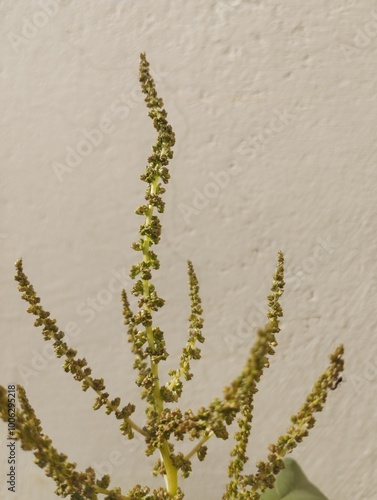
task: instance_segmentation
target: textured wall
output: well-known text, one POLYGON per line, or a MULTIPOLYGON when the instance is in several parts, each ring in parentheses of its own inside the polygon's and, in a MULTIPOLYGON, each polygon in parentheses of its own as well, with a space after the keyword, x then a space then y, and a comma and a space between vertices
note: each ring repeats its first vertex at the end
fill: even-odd
MULTIPOLYGON (((283 304, 285 313, 278 351, 256 397, 249 467, 265 455, 266 445, 284 431, 317 376, 327 364, 328 353, 341 341, 346 346, 346 375, 339 391, 332 393, 314 431, 295 455, 309 476, 331 500, 372 500, 377 487, 376 408, 377 368, 376 314, 376 110, 377 8, 374 1, 327 0, 113 1, 0 1, 1 36, 1 251, 1 384, 23 383, 48 435, 82 469, 91 464, 104 473, 110 465, 114 482, 126 489, 136 482, 150 482, 141 443, 120 440, 115 419, 91 410, 93 394, 82 393, 78 384, 62 371, 25 310, 13 280, 15 259, 23 255, 26 270, 47 309, 56 317, 61 328, 71 331, 70 344, 86 356, 96 375, 105 377, 110 392, 137 403, 138 395, 122 321, 119 289, 130 284, 126 272, 139 256, 129 248, 141 220, 132 212, 141 202, 145 186, 139 180, 156 135, 139 92, 138 73, 139 53, 145 50, 177 137, 159 253, 162 265, 156 283, 167 304, 159 316, 170 350, 169 367, 173 367, 185 338, 188 310, 186 259, 193 259, 200 281, 205 317, 204 357, 194 368, 195 376, 183 397, 183 405, 195 408, 210 401, 239 370, 263 313, 278 250, 286 252, 287 288, 283 304)), ((213 442, 203 467, 194 462, 194 475, 183 485, 189 499, 221 499, 231 442, 213 442)), ((16 499, 52 500, 54 485, 33 463, 32 454, 19 451, 16 499)), ((5 425, 0 428, 1 485, 5 478, 5 425)))

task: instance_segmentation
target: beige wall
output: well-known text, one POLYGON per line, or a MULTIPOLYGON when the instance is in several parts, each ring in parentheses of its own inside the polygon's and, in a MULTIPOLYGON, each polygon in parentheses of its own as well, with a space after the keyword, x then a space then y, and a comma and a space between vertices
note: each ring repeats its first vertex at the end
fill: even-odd
MULTIPOLYGON (((278 351, 256 397, 249 467, 265 456, 267 444, 283 432, 317 376, 327 365, 327 354, 341 341, 346 347, 346 379, 331 396, 309 439, 295 455, 309 476, 331 500, 372 500, 377 487, 376 408, 377 355, 376 332, 376 111, 377 8, 373 1, 327 0, 113 1, 0 1, 1 36, 1 265, 1 383, 23 383, 49 437, 82 468, 111 462, 113 484, 127 489, 137 482, 149 483, 151 460, 144 458, 141 442, 120 440, 115 419, 91 410, 93 394, 81 392, 79 385, 59 368, 61 361, 53 358, 19 296, 13 279, 15 259, 23 255, 25 269, 44 303, 64 330, 77 325, 69 341, 89 362, 96 376, 103 376, 112 395, 121 395, 124 401, 139 402, 131 358, 122 323, 119 289, 130 282, 124 276, 139 256, 129 248, 141 221, 132 211, 141 203, 145 186, 139 180, 156 135, 139 92, 138 73, 139 53, 145 50, 177 136, 159 254, 162 266, 155 283, 167 303, 158 318, 165 331, 172 368, 185 340, 188 310, 186 260, 193 259, 200 281, 205 317, 203 359, 194 366, 195 378, 186 388, 182 406, 196 408, 210 401, 239 370, 262 316, 278 249, 285 251, 287 270, 284 319, 278 351), (95 144, 84 142, 87 134, 95 144)), ((183 485, 189 499, 221 499, 231 442, 212 442, 205 464, 194 463, 194 473, 183 485)), ((51 500, 55 486, 32 462, 32 455, 19 451, 17 495, 0 497, 34 500, 51 500)), ((2 424, 0 448, 2 483, 5 477, 5 428, 2 424)))

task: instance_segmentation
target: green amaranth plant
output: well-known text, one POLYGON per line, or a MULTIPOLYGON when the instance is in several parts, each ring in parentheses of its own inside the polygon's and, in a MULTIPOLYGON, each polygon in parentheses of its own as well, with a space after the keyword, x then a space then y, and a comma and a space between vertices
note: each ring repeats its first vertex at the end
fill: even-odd
MULTIPOLYGON (((148 486, 136 485, 124 494, 119 487, 110 487, 110 478, 107 474, 98 479, 90 466, 83 473, 52 445, 51 439, 46 436, 22 386, 17 385, 18 405, 16 412, 16 436, 24 450, 33 451, 36 462, 57 485, 56 495, 73 499, 96 499, 103 494, 107 500, 158 499, 181 499, 185 496, 179 485, 179 472, 185 479, 191 473, 193 457, 203 462, 207 452, 206 442, 212 437, 227 439, 229 426, 237 419, 238 428, 228 470, 229 479, 222 499, 260 499, 312 500, 325 498, 304 476, 295 462, 282 459, 301 442, 315 423, 314 414, 322 409, 330 390, 337 387, 344 364, 342 345, 338 346, 330 357, 329 366, 318 379, 300 410, 291 417, 291 425, 275 444, 270 444, 267 458, 258 462, 256 474, 247 474, 244 467, 248 459, 247 450, 252 421, 254 395, 259 381, 277 344, 276 335, 280 330, 279 318, 284 314, 279 301, 284 289, 284 260, 282 252, 278 253, 277 267, 268 301, 268 312, 265 326, 259 329, 254 343, 241 374, 226 387, 223 395, 195 412, 189 409, 184 411, 175 406, 182 393, 184 381, 192 379, 191 362, 202 357, 198 344, 204 342, 202 310, 197 277, 192 262, 188 260, 188 272, 191 308, 187 344, 183 349, 178 368, 169 372, 169 379, 163 384, 159 374, 159 364, 168 358, 163 331, 154 322, 154 315, 164 304, 152 281, 152 273, 160 267, 159 259, 151 248, 158 244, 161 236, 161 224, 157 214, 164 212, 164 203, 161 196, 170 177, 167 165, 172 158, 175 135, 168 122, 162 99, 158 97, 145 55, 141 53, 140 70, 140 82, 150 116, 158 133, 157 141, 141 179, 146 182, 145 202, 135 212, 144 217, 138 240, 131 247, 141 254, 141 260, 131 268, 130 275, 135 282, 131 292, 137 299, 137 312, 132 311, 126 291, 122 291, 123 311, 132 352, 135 357, 134 368, 138 372, 136 383, 141 389, 141 396, 146 402, 146 418, 144 425, 136 423, 132 417, 136 407, 132 404, 121 405, 120 397, 110 398, 102 378, 94 378, 85 358, 79 358, 76 350, 68 346, 64 339, 64 334, 40 303, 40 299, 24 272, 21 258, 16 264, 16 276, 23 299, 29 303, 28 312, 36 316, 35 325, 43 328, 42 333, 46 341, 52 341, 57 358, 65 358, 63 368, 80 382, 84 391, 91 389, 97 396, 93 406, 95 410, 104 407, 107 414, 113 414, 120 424, 121 433, 132 439, 136 431, 145 439, 147 456, 158 453, 159 457, 153 472, 164 477, 165 487, 151 490, 148 486), (187 455, 175 450, 175 442, 188 439, 196 443, 187 455)), ((0 385, 0 417, 8 422, 8 402, 6 389, 0 385)))

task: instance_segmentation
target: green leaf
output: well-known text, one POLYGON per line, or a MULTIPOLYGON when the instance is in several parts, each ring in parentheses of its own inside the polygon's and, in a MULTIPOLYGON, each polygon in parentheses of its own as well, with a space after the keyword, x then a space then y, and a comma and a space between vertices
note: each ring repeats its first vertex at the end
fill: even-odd
POLYGON ((285 467, 277 476, 274 488, 265 492, 261 495, 261 500, 328 500, 306 477, 302 470, 296 461, 291 458, 284 459, 285 467))

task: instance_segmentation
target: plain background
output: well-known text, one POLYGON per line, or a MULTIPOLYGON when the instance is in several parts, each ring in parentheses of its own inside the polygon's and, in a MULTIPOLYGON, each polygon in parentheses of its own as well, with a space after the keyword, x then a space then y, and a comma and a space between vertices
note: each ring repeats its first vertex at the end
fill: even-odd
MULTIPOLYGON (((91 410, 95 395, 83 392, 70 375, 65 374, 27 312, 14 281, 14 263, 19 256, 44 305, 70 335, 68 343, 89 361, 95 376, 103 376, 112 397, 121 396, 124 403, 140 401, 122 319, 120 288, 132 286, 126 272, 139 256, 130 249, 142 220, 133 211, 142 202, 145 185, 139 180, 156 135, 140 93, 138 79, 139 53, 145 51, 176 135, 175 157, 171 164, 161 245, 157 248, 162 264, 154 282, 167 303, 156 320, 165 333, 170 357, 162 372, 174 367, 185 342, 189 309, 186 261, 192 259, 199 278, 205 318, 203 360, 194 364, 194 378, 186 387, 181 407, 197 409, 221 394, 222 387, 239 373, 258 326, 263 324, 266 302, 279 248, 285 252, 287 285, 283 303, 285 313, 277 351, 256 395, 249 467, 251 473, 257 460, 266 457, 267 445, 283 433, 319 374, 327 367, 329 353, 342 341, 346 350, 345 381, 331 395, 309 438, 295 454, 310 479, 332 500, 373 500, 377 486, 376 405, 377 357, 376 328, 376 112, 377 8, 374 1, 327 0, 113 1, 0 1, 1 36, 1 194, 1 384, 23 383, 44 429, 56 446, 82 469, 92 464, 100 473, 111 472, 113 485, 120 485, 124 493, 137 482, 151 485, 151 460, 144 456, 141 441, 121 439, 115 418, 91 410)), ((193 461, 193 475, 182 483, 187 499, 221 499, 232 441, 212 441, 206 462, 193 461)), ((6 426, 0 425, 1 498, 50 500, 54 497, 54 484, 33 462, 32 453, 18 451, 16 496, 5 491, 6 426)), ((139 403, 136 419, 143 422, 143 405, 139 403)))

